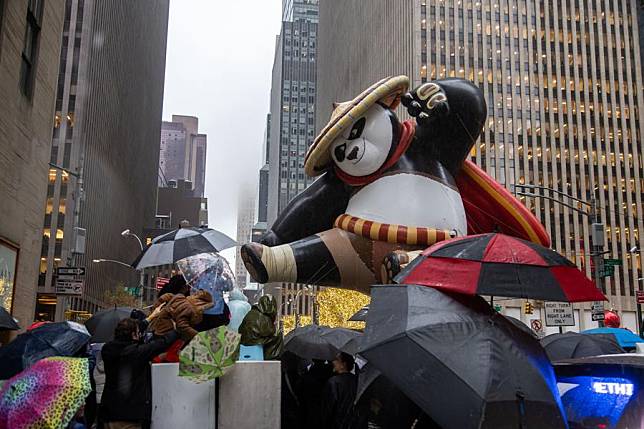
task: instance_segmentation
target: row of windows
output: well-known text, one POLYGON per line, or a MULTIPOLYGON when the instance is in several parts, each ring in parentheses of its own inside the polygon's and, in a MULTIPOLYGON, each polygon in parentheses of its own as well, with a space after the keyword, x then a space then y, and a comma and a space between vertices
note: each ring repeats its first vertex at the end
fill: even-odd
MULTIPOLYGON (((583 19, 578 10, 573 16, 570 14, 566 14, 566 22, 571 23, 574 21, 588 23, 590 19, 591 22, 604 21, 609 25, 624 25, 624 22, 630 23, 632 18, 630 13, 626 14, 625 19, 623 14, 615 14, 611 11, 607 17, 605 12, 591 13, 587 9, 583 19)), ((501 15, 503 15, 503 22, 509 23, 511 15, 513 23, 519 24, 519 14, 521 17, 521 23, 528 24, 527 10, 523 9, 520 15, 513 6, 513 12, 506 10, 502 13, 497 10, 493 15, 491 9, 486 9, 485 15, 481 9, 476 10, 476 18, 482 21, 484 15, 487 21, 491 21, 493 17, 495 22, 501 22, 501 15)), ((443 6, 430 5, 428 9, 425 5, 421 5, 421 11, 427 15, 427 8, 429 16, 444 16, 453 21, 456 13, 457 18, 464 18, 465 13, 463 8, 454 9, 452 6, 447 9, 443 6)), ((471 8, 466 8, 466 15, 470 20, 474 20, 474 10, 471 8)), ((545 14, 542 7, 539 16, 543 25, 545 14)), ((533 25, 536 25, 536 17, 533 13, 530 20, 533 25)), ((559 25, 563 26, 563 18, 559 15, 558 20, 559 25)), ((554 19, 552 11, 550 14, 550 21, 554 19)))

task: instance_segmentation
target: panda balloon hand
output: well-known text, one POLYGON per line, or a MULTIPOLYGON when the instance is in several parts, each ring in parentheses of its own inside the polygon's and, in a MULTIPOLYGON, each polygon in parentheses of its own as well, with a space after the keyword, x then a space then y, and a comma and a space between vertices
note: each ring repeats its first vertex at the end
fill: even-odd
POLYGON ((423 126, 431 123, 434 119, 443 117, 449 114, 449 105, 446 95, 442 89, 437 83, 428 82, 405 94, 401 98, 401 102, 407 109, 410 116, 414 117, 419 125, 423 126))

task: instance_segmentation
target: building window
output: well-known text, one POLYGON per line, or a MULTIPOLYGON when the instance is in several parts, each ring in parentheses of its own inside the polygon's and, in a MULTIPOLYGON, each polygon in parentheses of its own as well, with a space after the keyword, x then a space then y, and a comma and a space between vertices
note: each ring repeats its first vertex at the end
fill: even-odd
POLYGON ((19 247, 8 241, 6 241, 0 238, 0 265, 2 266, 2 270, 0 270, 0 306, 4 307, 10 314, 12 312, 12 308, 15 282, 15 276, 17 267, 19 247))
POLYGON ((43 4, 43 0, 29 0, 27 10, 25 35, 21 69, 20 83, 23 94, 30 98, 33 93, 34 79, 39 37, 41 26, 43 4))

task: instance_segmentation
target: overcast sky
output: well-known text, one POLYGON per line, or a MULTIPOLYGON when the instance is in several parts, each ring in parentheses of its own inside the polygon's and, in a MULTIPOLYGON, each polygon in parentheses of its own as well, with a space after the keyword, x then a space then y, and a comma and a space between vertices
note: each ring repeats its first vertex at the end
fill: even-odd
POLYGON ((170 6, 163 114, 163 120, 171 120, 172 113, 199 117, 199 131, 208 135, 206 178, 206 194, 209 206, 209 226, 236 237, 237 195, 239 187, 244 181, 256 186, 261 159, 266 116, 268 112, 272 64, 274 56, 275 37, 279 32, 281 20, 281 0, 247 0, 243 1, 201 0, 170 0, 170 6))

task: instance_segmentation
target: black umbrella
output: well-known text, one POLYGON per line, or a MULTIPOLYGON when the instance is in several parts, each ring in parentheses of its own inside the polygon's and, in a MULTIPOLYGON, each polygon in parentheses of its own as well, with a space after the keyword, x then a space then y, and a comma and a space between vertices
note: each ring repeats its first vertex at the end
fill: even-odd
POLYGON ((362 332, 345 328, 337 327, 335 328, 330 328, 328 331, 321 334, 322 338, 327 341, 337 349, 342 350, 350 341, 358 338, 362 336, 362 332))
POLYGON ((340 350, 345 353, 352 355, 357 355, 359 350, 360 350, 362 338, 363 338, 363 334, 359 336, 354 337, 356 338, 352 338, 343 345, 340 350))
POLYGON ((369 306, 367 304, 351 316, 348 320, 349 321, 366 321, 367 314, 369 310, 369 306))
POLYGON ((92 336, 90 341, 93 343, 104 343, 114 339, 114 330, 119 322, 124 319, 129 318, 133 309, 129 307, 116 307, 100 311, 95 314, 84 323, 86 327, 92 336))
POLYGON ((552 367, 539 343, 495 311, 481 297, 451 296, 426 286, 374 286, 362 348, 359 353, 375 367, 442 427, 467 428, 564 428, 565 423, 552 367))
POLYGON ((382 375, 373 365, 368 362, 359 370, 358 376, 358 383, 355 402, 357 403, 369 387, 376 379, 382 375))
POLYGON ((333 360, 339 351, 329 340, 322 336, 331 330, 329 326, 307 325, 307 326, 295 328, 285 336, 284 343, 284 351, 288 351, 302 358, 326 360, 333 360))
POLYGON ((16 330, 20 329, 19 325, 18 325, 13 317, 4 307, 0 306, 0 330, 16 330))
POLYGON ((610 354, 626 353, 619 345, 613 335, 605 334, 588 335, 572 332, 566 333, 548 335, 541 340, 541 344, 544 348, 551 361, 558 361, 567 359, 578 358, 610 354))
POLYGON ((520 320, 510 316, 504 315, 505 318, 509 321, 515 326, 534 338, 537 339, 539 338, 537 334, 528 326, 523 322, 520 320))
POLYGON ((153 239, 150 245, 146 247, 132 264, 135 269, 139 270, 149 267, 172 264, 184 258, 203 253, 214 253, 232 247, 236 246, 236 242, 226 235, 218 231, 203 227, 183 227, 160 236, 153 239))
POLYGON ((84 326, 74 322, 59 322, 57 323, 46 323, 34 329, 21 334, 8 344, 0 349, 0 380, 9 378, 27 368, 42 358, 53 356, 74 356, 85 347, 91 337, 84 326))

